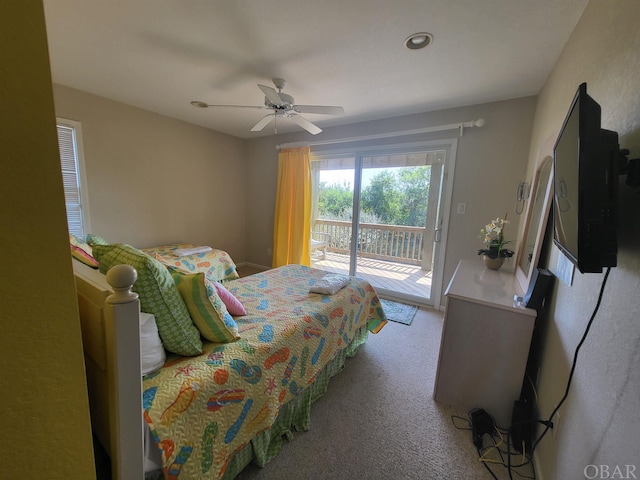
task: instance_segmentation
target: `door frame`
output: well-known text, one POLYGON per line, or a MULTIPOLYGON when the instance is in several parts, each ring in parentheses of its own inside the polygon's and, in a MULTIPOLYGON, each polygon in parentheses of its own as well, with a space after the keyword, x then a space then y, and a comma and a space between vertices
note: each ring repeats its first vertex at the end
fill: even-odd
MULTIPOLYGON (((454 138, 401 143, 389 143, 346 147, 334 149, 330 148, 324 149, 312 150, 312 155, 319 159, 332 156, 355 156, 353 215, 352 224, 359 224, 360 191, 362 174, 362 162, 361 157, 374 151, 383 151, 387 153, 416 149, 433 150, 445 150, 446 154, 443 169, 442 191, 437 214, 436 225, 440 224, 440 240, 434 242, 434 254, 435 261, 433 267, 430 303, 426 303, 413 296, 394 292, 380 291, 392 297, 431 307, 438 310, 442 308, 441 300, 443 287, 444 268, 449 225, 458 139, 454 138), (356 190, 358 192, 357 199, 355 194, 356 190)), ((353 269, 356 259, 351 258, 351 272, 353 269)))

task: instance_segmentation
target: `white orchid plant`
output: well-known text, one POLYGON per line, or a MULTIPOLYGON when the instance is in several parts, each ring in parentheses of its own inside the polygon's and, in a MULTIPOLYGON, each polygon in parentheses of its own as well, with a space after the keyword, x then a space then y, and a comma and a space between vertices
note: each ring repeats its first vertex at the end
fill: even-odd
POLYGON ((505 213, 504 219, 499 217, 493 220, 482 229, 478 238, 482 238, 485 245, 485 247, 478 250, 478 255, 485 255, 491 258, 503 258, 513 256, 514 252, 504 247, 512 242, 504 239, 504 228, 507 223, 507 213, 505 213))

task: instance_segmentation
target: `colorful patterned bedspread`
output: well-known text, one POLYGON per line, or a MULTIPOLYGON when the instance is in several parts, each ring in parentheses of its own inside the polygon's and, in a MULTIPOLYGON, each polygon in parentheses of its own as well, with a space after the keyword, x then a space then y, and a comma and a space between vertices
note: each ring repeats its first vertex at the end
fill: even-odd
POLYGON ((197 245, 176 243, 167 245, 142 249, 141 250, 167 266, 172 267, 183 273, 191 274, 196 273, 203 272, 209 280, 224 281, 233 280, 239 278, 235 264, 227 252, 217 249, 213 249, 207 252, 193 255, 181 256, 175 256, 175 251, 179 249, 186 249, 195 247, 197 245))
POLYGON ((248 316, 236 317, 242 339, 230 344, 207 343, 200 357, 171 357, 161 370, 145 377, 143 383, 143 398, 145 419, 163 452, 165 479, 217 479, 224 473, 228 460, 256 434, 266 429, 273 423, 281 406, 299 394, 335 356, 351 342, 357 329, 366 325, 371 332, 378 332, 387 322, 376 293, 369 283, 360 279, 352 279, 349 285, 333 295, 310 294, 308 288, 327 273, 299 265, 290 265, 226 283, 227 288, 244 304, 248 316))

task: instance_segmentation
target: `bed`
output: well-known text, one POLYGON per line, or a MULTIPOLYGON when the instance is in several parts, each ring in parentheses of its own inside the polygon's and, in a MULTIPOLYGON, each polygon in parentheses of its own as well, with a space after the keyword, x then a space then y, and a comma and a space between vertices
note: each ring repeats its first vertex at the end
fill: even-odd
POLYGON ((161 462, 164 478, 232 479, 251 461, 262 466, 278 454, 283 437, 290 438, 292 430, 308 430, 311 404, 325 392, 329 379, 343 368, 345 362, 367 338, 369 332, 377 333, 387 322, 376 293, 368 282, 347 276, 345 286, 332 294, 309 293, 326 277, 326 272, 299 265, 289 265, 239 279, 233 262, 225 252, 214 250, 207 252, 208 258, 217 256, 218 260, 207 265, 198 258, 177 257, 173 253, 176 245, 147 249, 142 254, 168 270, 183 269, 182 274, 195 277, 203 269, 208 276, 216 276, 227 292, 243 306, 247 315, 231 315, 238 330, 232 329, 233 339, 224 342, 202 341, 201 352, 185 355, 167 351, 161 367, 143 375, 141 363, 140 330, 140 305, 144 305, 146 292, 139 287, 141 273, 124 262, 108 262, 103 252, 100 271, 76 261, 74 265, 85 352, 93 429, 111 456, 113 478, 142 478, 152 466, 147 459, 154 458, 161 462), (131 291, 135 281, 139 295, 131 291))

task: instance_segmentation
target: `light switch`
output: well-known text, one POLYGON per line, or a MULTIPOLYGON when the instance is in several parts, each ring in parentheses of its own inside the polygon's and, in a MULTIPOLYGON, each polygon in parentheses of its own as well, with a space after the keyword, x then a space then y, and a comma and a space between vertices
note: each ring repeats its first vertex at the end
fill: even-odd
POLYGON ((466 212, 466 203, 458 203, 457 208, 457 213, 460 214, 465 214, 466 212))

